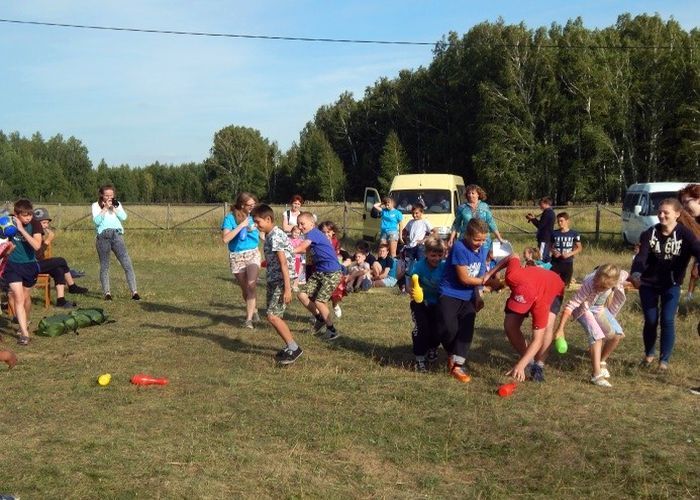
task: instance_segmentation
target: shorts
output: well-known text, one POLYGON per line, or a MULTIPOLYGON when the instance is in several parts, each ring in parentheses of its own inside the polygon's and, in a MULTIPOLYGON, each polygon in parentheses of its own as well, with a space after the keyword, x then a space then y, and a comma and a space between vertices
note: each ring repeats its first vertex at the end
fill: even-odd
POLYGON ((399 237, 399 232, 396 230, 382 230, 380 234, 380 240, 389 241, 398 241, 399 237))
POLYGON ((589 345, 593 344, 598 340, 614 338, 616 336, 625 337, 621 326, 616 319, 607 308, 603 308, 602 311, 594 311, 588 310, 577 319, 587 333, 589 345))
POLYGON ((229 262, 231 271, 234 275, 242 272, 246 270, 247 266, 254 265, 260 267, 261 261, 259 249, 253 249, 241 252, 229 252, 229 262))
POLYGON ((397 282, 397 279, 393 277, 387 276, 387 277, 381 280, 381 281, 384 285, 384 286, 388 288, 396 286, 397 282))
MULTIPOLYGON (((562 296, 556 296, 553 300, 549 310, 555 315, 559 313, 562 305, 562 296)), ((512 310, 506 305, 504 312, 508 314, 513 314, 523 318, 527 317, 530 313, 530 311, 523 313, 516 312, 512 310)))
POLYGON ((558 274, 564 282, 566 287, 570 285, 573 275, 574 268, 573 261, 569 261, 555 260, 553 258, 551 270, 558 274))
POLYGON ((267 292, 266 296, 267 300, 267 305, 266 314, 269 316, 274 316, 282 318, 286 309, 286 305, 284 302, 284 284, 280 282, 274 282, 272 283, 267 283, 267 292))
POLYGON ((39 267, 38 262, 18 263, 8 262, 2 279, 8 284, 19 282, 21 282, 25 288, 31 288, 36 284, 39 271, 39 267))
POLYGON ((306 283, 300 287, 300 292, 307 294, 311 300, 325 303, 329 301, 333 293, 339 284, 341 278, 341 274, 340 270, 335 272, 315 272, 308 277, 306 283))

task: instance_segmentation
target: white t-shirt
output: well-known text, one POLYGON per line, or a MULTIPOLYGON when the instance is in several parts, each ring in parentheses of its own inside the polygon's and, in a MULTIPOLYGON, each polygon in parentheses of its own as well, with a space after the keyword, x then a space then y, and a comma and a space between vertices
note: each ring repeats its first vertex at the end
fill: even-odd
POLYGON ((405 229, 409 236, 409 241, 407 245, 409 248, 413 248, 419 245, 422 240, 432 231, 433 227, 429 221, 425 219, 413 219, 407 223, 405 229))

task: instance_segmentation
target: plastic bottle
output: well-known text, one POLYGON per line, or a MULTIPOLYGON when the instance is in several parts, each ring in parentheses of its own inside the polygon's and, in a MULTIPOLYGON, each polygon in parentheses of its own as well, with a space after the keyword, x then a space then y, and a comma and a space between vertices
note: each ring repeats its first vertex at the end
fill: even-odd
POLYGON ((131 379, 131 383, 137 385, 168 385, 168 379, 164 378, 158 378, 147 375, 142 373, 134 375, 131 379))
POLYGON ((413 274, 411 278, 412 282, 412 296, 413 300, 417 303, 422 303, 424 299, 424 294, 422 289, 419 283, 419 278, 417 274, 413 274))
POLYGON ((498 390, 498 395, 501 397, 507 397, 511 395, 515 390, 517 386, 518 385, 514 382, 510 382, 512 383, 507 383, 500 386, 498 390))

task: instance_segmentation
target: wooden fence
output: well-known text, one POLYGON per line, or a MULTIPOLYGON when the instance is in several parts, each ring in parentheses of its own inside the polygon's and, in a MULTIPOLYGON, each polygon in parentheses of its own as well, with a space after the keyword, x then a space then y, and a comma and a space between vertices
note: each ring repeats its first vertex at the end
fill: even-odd
MULTIPOLYGON (((229 210, 229 204, 131 204, 125 203, 128 219, 124 226, 130 231, 218 231, 223 218, 229 210)), ((556 213, 565 211, 570 215, 571 227, 589 239, 598 241, 602 238, 616 239, 621 237, 621 210, 619 205, 592 204, 561 207, 554 207, 556 213)), ((364 208, 362 203, 339 202, 334 204, 308 203, 304 205, 304 209, 315 213, 319 221, 330 220, 336 224, 342 234, 350 238, 360 239, 362 232, 364 208)), ((42 204, 38 203, 34 205, 47 208, 53 220, 52 225, 59 230, 88 231, 94 230, 89 204, 42 204)), ((535 206, 490 206, 503 237, 511 237, 515 235, 533 235, 537 229, 531 224, 527 223, 525 216, 529 211, 537 215, 541 212, 535 206)), ((289 207, 281 205, 272 205, 280 223, 282 219, 282 212, 289 207)), ((6 202, 4 207, 11 210, 12 203, 6 202)))

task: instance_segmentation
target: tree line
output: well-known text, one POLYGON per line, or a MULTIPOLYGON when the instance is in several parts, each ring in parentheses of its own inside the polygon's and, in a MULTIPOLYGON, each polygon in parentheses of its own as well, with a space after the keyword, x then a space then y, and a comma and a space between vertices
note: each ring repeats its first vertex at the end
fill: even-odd
POLYGON ((532 29, 523 24, 479 23, 462 36, 451 32, 436 44, 429 66, 401 71, 395 79, 380 78, 358 99, 347 91, 334 102, 320 107, 285 153, 258 130, 238 125, 225 126, 215 134, 209 157, 201 162, 178 165, 152 164, 144 167, 91 165, 86 147, 76 138, 7 135, 0 133, 0 198, 11 199, 21 196, 50 201, 85 201, 94 197, 98 184, 113 181, 124 200, 147 202, 215 202, 229 200, 235 192, 246 190, 270 201, 285 201, 296 192, 311 200, 361 200, 366 185, 379 186, 384 193, 396 173, 452 172, 485 187, 491 202, 505 204, 551 195, 557 202, 619 201, 629 183, 669 180, 700 181, 700 29, 684 30, 677 21, 653 16, 624 14, 609 28, 587 29, 580 18, 565 23, 532 29))

